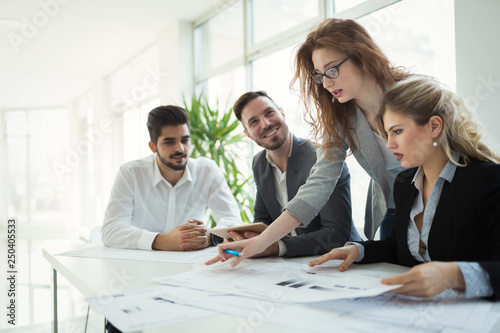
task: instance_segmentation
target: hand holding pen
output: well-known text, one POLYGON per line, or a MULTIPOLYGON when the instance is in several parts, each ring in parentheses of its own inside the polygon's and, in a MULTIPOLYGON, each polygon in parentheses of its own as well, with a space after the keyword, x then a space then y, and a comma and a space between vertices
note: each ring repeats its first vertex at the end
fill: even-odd
POLYGON ((263 251, 262 246, 264 249, 266 248, 261 242, 260 236, 258 236, 253 238, 244 240, 227 243, 223 243, 218 245, 218 255, 204 263, 207 265, 210 265, 220 261, 223 262, 232 259, 229 266, 234 267, 240 263, 244 258, 249 258, 263 251))
POLYGON ((230 254, 234 256, 243 256, 243 254, 237 251, 229 249, 225 249, 225 250, 222 251, 229 254, 230 254))

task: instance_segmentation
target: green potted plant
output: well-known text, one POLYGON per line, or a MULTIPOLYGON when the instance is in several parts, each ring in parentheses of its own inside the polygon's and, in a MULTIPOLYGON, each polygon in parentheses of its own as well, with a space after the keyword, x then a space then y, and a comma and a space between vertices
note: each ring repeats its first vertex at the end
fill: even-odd
MULTIPOLYGON (((253 184, 253 175, 246 177, 237 166, 248 162, 238 157, 237 151, 241 149, 240 145, 248 143, 244 134, 234 130, 239 126, 239 121, 232 116, 233 112, 232 107, 226 111, 220 110, 218 100, 214 108, 211 107, 205 97, 192 95, 190 106, 184 98, 184 106, 190 117, 192 150, 191 156, 195 158, 201 156, 209 158, 215 161, 225 176, 227 183, 233 194, 239 206, 243 222, 249 223, 253 221, 253 215, 254 199, 250 193, 250 189, 253 184)), ((210 217, 209 227, 214 227, 215 221, 210 217)))

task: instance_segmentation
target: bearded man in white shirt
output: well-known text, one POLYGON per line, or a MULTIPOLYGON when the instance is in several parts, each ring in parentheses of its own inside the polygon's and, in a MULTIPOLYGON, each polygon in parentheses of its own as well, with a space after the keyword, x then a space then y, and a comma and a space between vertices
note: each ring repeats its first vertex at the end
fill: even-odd
POLYGON ((147 125, 151 140, 149 146, 153 154, 147 157, 126 163, 119 169, 110 197, 102 229, 102 240, 106 246, 120 248, 176 251, 199 250, 212 244, 210 234, 202 220, 208 207, 218 226, 229 226, 242 224, 238 206, 220 170, 214 161, 201 157, 196 159, 190 158, 191 147, 189 118, 185 110, 178 106, 158 106, 149 113, 147 125))

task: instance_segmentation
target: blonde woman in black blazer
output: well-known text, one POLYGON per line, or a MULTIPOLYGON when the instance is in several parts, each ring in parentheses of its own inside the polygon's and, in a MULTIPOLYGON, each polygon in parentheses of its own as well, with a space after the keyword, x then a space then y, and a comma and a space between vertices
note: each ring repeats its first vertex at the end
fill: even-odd
POLYGON ((386 92, 378 118, 380 134, 387 139, 387 148, 392 150, 396 158, 406 170, 399 174, 394 185, 395 211, 395 225, 390 236, 383 240, 349 244, 311 261, 310 266, 316 266, 333 259, 344 259, 339 268, 343 272, 354 262, 364 263, 387 262, 413 267, 408 273, 382 280, 386 284, 403 284, 395 292, 413 296, 432 297, 448 289, 453 289, 469 297, 488 297, 496 300, 500 299, 500 183, 500 157, 482 143, 480 128, 461 98, 444 88, 433 77, 413 76, 396 84, 386 92))

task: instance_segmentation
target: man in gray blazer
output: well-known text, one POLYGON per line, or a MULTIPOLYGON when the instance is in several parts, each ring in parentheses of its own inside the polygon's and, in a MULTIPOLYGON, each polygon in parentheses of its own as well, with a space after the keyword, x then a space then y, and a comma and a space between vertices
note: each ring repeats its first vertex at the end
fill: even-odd
MULTIPOLYGON (((262 91, 244 93, 236 102, 234 106, 234 113, 244 126, 246 135, 264 149, 253 158, 253 171, 257 189, 254 222, 263 222, 269 225, 281 214, 283 208, 296 194, 300 186, 305 183, 316 160, 316 149, 311 143, 295 136, 289 132, 283 112, 269 96, 262 91)), ((278 255, 288 257, 310 255, 318 255, 328 252, 333 248, 343 246, 348 240, 361 240, 352 222, 350 190, 350 177, 347 165, 344 164, 342 172, 336 186, 327 203, 320 212, 306 228, 298 228, 292 232, 292 237, 284 239, 273 244, 260 255, 263 256, 278 255)), ((230 234, 234 240, 239 240, 256 235, 247 231, 244 235, 233 232, 230 234)))

